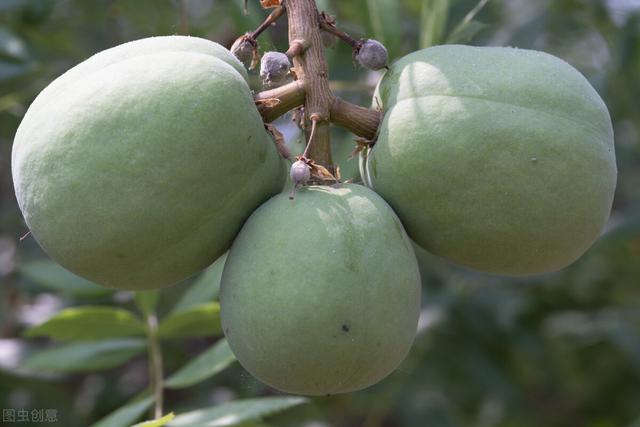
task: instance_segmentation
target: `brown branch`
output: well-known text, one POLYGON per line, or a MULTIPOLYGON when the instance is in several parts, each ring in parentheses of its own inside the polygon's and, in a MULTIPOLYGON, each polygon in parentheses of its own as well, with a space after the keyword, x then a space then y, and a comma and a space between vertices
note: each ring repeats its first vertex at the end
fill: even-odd
POLYGON ((285 10, 284 6, 279 6, 272 11, 267 17, 263 23, 255 30, 247 34, 253 41, 263 32, 280 18, 284 14, 285 10))
POLYGON ((292 58, 297 78, 304 82, 306 93, 304 107, 306 136, 310 140, 309 157, 333 172, 333 165, 331 155, 329 124, 329 108, 333 99, 328 80, 328 69, 324 53, 324 47, 320 31, 320 16, 314 0, 283 0, 287 13, 289 32, 289 44, 293 45, 296 40, 303 40, 309 43, 309 47, 301 54, 292 58), (310 138, 311 128, 311 118, 314 114, 317 119, 313 138, 310 138))
POLYGON ((271 122, 291 110, 301 105, 305 102, 305 87, 302 81, 297 80, 287 84, 273 89, 260 92, 255 94, 254 98, 257 108, 265 123, 271 122))
POLYGON ((382 113, 374 110, 356 105, 335 96, 331 105, 330 116, 331 122, 350 131, 356 135, 363 137, 369 140, 375 140, 382 118, 382 113))
POLYGON ((355 50, 359 50, 362 44, 362 40, 357 40, 353 38, 345 32, 337 28, 335 24, 335 20, 329 17, 323 12, 320 15, 319 23, 322 30, 333 35, 337 37, 346 43, 350 46, 355 50))

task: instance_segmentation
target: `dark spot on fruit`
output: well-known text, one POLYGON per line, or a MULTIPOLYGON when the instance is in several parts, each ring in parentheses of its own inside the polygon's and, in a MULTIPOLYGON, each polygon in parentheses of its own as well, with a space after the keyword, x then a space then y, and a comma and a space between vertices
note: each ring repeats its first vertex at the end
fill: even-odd
POLYGON ((116 258, 121 259, 122 259, 126 258, 125 254, 120 252, 116 253, 116 258))
POLYGON ((344 332, 349 332, 350 330, 349 326, 346 324, 342 324, 342 327, 341 327, 344 332))
POLYGON ((229 330, 228 326, 225 330, 225 335, 228 336, 229 334, 229 330))

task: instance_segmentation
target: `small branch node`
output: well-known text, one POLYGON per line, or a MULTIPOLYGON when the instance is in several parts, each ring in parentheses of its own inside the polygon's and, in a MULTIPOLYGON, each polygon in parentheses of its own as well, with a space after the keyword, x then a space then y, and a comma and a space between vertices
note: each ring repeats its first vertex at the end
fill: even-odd
POLYGON ((301 39, 296 39, 291 42, 289 49, 285 53, 289 59, 292 59, 293 57, 300 56, 309 48, 310 44, 307 40, 301 39))

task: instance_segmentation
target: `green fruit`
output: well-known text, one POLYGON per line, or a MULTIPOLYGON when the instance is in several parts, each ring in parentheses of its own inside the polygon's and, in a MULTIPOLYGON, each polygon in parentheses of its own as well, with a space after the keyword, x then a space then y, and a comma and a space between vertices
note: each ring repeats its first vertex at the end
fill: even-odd
POLYGON ((360 185, 344 185, 340 187, 304 187, 292 202, 285 193, 276 196, 260 207, 249 219, 234 242, 224 268, 221 286, 221 314, 223 329, 233 351, 242 365, 257 378, 275 388, 290 393, 309 395, 324 395, 358 390, 376 383, 393 371, 405 357, 414 339, 420 306, 420 275, 411 243, 398 219, 389 206, 375 193, 360 185))
POLYGON ((282 187, 284 180, 282 164, 255 108, 242 66, 227 50, 212 42, 198 38, 171 36, 146 39, 124 44, 95 55, 58 78, 38 96, 25 116, 16 134, 12 156, 13 177, 18 202, 28 225, 36 239, 52 258, 70 270, 91 280, 111 287, 136 290, 154 288, 175 283, 206 267, 227 249, 244 221, 257 206, 282 187))
POLYGON ((581 256, 598 236, 607 220, 611 207, 617 174, 611 121, 605 104, 583 76, 564 61, 541 52, 509 48, 484 48, 461 46, 442 46, 415 52, 394 63, 378 85, 376 97, 386 111, 378 141, 368 158, 367 173, 370 184, 397 212, 411 237, 425 249, 455 262, 481 271, 509 275, 529 275, 561 269, 581 256))

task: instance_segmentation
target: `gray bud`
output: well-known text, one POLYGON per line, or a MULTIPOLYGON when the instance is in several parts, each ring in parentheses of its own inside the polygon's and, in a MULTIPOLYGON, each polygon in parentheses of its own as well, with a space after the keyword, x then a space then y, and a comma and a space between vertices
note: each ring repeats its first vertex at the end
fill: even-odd
POLYGON ((246 66, 252 61, 253 55, 254 47, 252 43, 243 36, 237 39, 234 43, 231 48, 231 52, 246 66))
POLYGON ((373 39, 366 39, 356 54, 357 61, 364 67, 371 70, 379 70, 386 67, 388 63, 388 54, 384 45, 378 41, 373 39))
POLYGON ((310 176, 310 169, 308 165, 302 160, 298 160, 292 164, 290 171, 290 176, 295 186, 296 185, 303 185, 309 180, 310 176))
POLYGON ((284 80, 288 74, 291 66, 289 59, 284 53, 278 52, 267 52, 262 56, 260 70, 260 75, 264 82, 280 82, 284 80))

